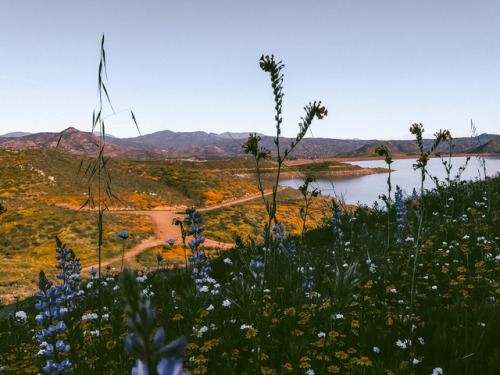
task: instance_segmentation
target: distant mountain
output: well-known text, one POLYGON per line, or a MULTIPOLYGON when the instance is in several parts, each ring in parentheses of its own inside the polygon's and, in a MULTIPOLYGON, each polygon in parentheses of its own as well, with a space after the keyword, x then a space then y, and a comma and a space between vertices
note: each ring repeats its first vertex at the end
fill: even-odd
POLYGON ((12 132, 8 133, 5 134, 1 135, 0 136, 0 137, 9 138, 21 137, 32 134, 33 133, 23 132, 12 132))
MULTIPOLYGON (((117 137, 107 133, 105 133, 105 137, 108 138, 108 137, 112 138, 116 138, 115 139, 119 137, 117 137)), ((92 133, 98 137, 100 136, 101 132, 99 131, 95 131, 92 133)))
MULTIPOLYGON (((378 141, 367 144, 357 149, 339 153, 337 157, 370 157, 377 156, 374 150, 382 145, 386 147, 393 156, 402 155, 415 155, 419 153, 418 147, 415 141, 411 140, 406 141, 392 140, 390 141, 378 141)), ((453 153, 477 153, 478 145, 483 144, 499 137, 498 135, 490 134, 482 134, 474 138, 466 137, 454 138, 453 141, 454 146, 453 153)), ((440 145, 435 152, 444 155, 449 154, 449 145, 445 143, 440 145)), ((434 140, 430 139, 424 139, 424 149, 427 150, 431 148, 434 140)), ((483 152, 499 152, 497 151, 480 151, 483 152)))
MULTIPOLYGON (((57 149, 71 153, 91 156, 99 154, 99 138, 92 134, 87 132, 83 132, 71 127, 59 133, 54 133, 46 132, 26 135, 21 137, 0 138, 0 147, 7 149, 15 149, 20 150, 34 148, 46 148, 57 149)), ((137 159, 156 159, 165 158, 159 153, 151 152, 147 150, 122 147, 106 142, 106 153, 108 156, 121 157, 127 157, 137 159)))
MULTIPOLYGON (((217 134, 200 131, 194 132, 176 132, 165 130, 156 133, 130 138, 107 138, 108 142, 123 146, 167 150, 175 152, 181 157, 189 157, 200 159, 242 158, 246 156, 241 146, 248 140, 249 133, 229 133, 217 134)), ((306 138, 301 141, 292 154, 290 158, 329 158, 334 157, 340 152, 351 151, 376 140, 348 140, 321 138, 306 138)), ((261 139, 259 145, 274 151, 274 137, 264 135, 260 135, 261 139)), ((281 138, 281 147, 289 147, 293 138, 281 138)))
MULTIPOLYGON (((250 157, 244 153, 242 146, 248 138, 248 133, 228 133, 219 134, 200 131, 192 132, 176 132, 165 130, 137 137, 123 138, 106 135, 106 154, 110 156, 134 159, 187 159, 212 160, 250 157)), ((376 156, 375 149, 381 145, 385 145, 394 156, 401 155, 415 155, 419 152, 415 141, 405 140, 382 141, 378 140, 311 138, 305 138, 297 145, 289 159, 315 159, 339 157, 363 157, 376 156)), ((99 136, 88 132, 83 132, 71 127, 59 133, 38 133, 15 137, 0 137, 0 148, 16 149, 39 148, 55 148, 75 154, 96 155, 98 151, 99 136)), ((498 142, 499 135, 489 134, 482 134, 474 138, 463 137, 453 139, 455 146, 454 153, 478 152, 478 146, 482 143, 485 150, 493 150, 484 152, 498 152, 498 142)), ((274 137, 264 135, 260 135, 261 139, 259 146, 267 148, 274 152, 274 137)), ((290 146, 292 138, 280 138, 280 144, 282 151, 290 146)), ((439 147, 437 152, 444 154, 449 152, 449 146, 445 144, 439 147)), ((427 150, 433 144, 433 139, 424 139, 424 145, 427 150)))
POLYGON ((492 139, 486 143, 479 146, 474 149, 473 150, 474 153, 500 153, 500 137, 497 136, 496 138, 492 139))

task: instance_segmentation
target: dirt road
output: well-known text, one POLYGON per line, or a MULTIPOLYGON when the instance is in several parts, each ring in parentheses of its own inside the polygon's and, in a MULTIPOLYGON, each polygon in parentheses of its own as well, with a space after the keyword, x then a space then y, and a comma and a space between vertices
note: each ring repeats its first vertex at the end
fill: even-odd
MULTIPOLYGON (((154 210, 128 211, 113 211, 114 214, 138 214, 148 216, 152 219, 155 235, 145 240, 141 243, 126 251, 124 257, 124 262, 134 258, 146 249, 164 244, 170 239, 174 239, 178 245, 182 243, 180 227, 172 224, 174 218, 179 217, 184 219, 187 215, 178 213, 179 210, 169 209, 156 209, 154 210)), ((200 209, 197 211, 204 212, 260 198, 260 193, 251 196, 200 209)), ((221 249, 228 249, 234 247, 234 244, 224 243, 208 239, 205 239, 204 247, 213 247, 221 249)), ((122 254, 101 262, 101 268, 114 263, 121 262, 122 254)), ((93 267, 98 268, 99 264, 95 264, 88 267, 83 268, 81 272, 86 272, 93 267)), ((186 241, 187 243, 192 239, 187 237, 186 241)), ((273 192, 266 192, 267 196, 273 192)), ((285 189, 280 186, 279 190, 285 189)))

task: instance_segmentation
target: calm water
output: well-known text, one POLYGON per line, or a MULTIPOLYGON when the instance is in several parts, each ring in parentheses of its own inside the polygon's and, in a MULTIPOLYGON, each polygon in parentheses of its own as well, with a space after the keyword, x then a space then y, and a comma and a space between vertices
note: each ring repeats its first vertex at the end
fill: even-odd
MULTIPOLYGON (((324 194, 343 198, 347 204, 364 204, 370 206, 376 201, 381 202, 378 198, 380 194, 387 194, 387 172, 365 176, 346 179, 338 179, 331 181, 327 179, 318 179, 315 186, 324 194)), ((395 186, 399 184, 405 195, 411 195, 413 188, 420 191, 421 171, 412 169, 416 159, 395 159, 390 168, 396 171, 391 172, 392 194, 394 194, 395 186)), ((483 176, 483 170, 476 158, 472 157, 461 176, 461 180, 472 180, 483 176)), ((429 159, 428 170, 431 175, 438 177, 442 182, 446 177, 446 172, 440 158, 429 159)), ((500 171, 500 158, 486 157, 486 171, 488 176, 496 176, 500 171)), ((383 160, 371 160, 369 161, 350 162, 350 164, 366 167, 388 167, 383 160)), ((452 164, 451 177, 455 176, 458 172, 459 167, 464 166, 466 161, 466 157, 453 157, 452 164)), ((304 183, 302 179, 288 179, 280 181, 280 185, 296 188, 304 183)), ((429 189, 435 187, 435 183, 427 176, 425 181, 424 188, 429 189)))

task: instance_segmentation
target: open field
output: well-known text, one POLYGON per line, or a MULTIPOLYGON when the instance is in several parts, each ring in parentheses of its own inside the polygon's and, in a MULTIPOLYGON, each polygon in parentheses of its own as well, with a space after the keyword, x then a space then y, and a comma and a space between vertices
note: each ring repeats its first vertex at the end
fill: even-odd
MULTIPOLYGON (((500 216, 499 178, 454 184, 396 204, 390 215, 385 210, 362 207, 342 211, 324 211, 325 224, 303 236, 292 236, 287 230, 282 237, 277 231, 269 250, 243 241, 237 248, 203 258, 183 269, 183 246, 176 244, 166 251, 163 245, 152 250, 160 250, 167 258, 158 263, 150 252, 143 252, 136 259, 139 272, 150 272, 137 283, 151 301, 158 318, 155 324, 165 329, 167 342, 183 335, 187 338, 187 349, 183 356, 183 367, 193 373, 231 373, 302 374, 311 369, 316 373, 369 374, 429 374, 438 371, 448 374, 495 373, 500 363, 500 352, 496 333, 500 328, 499 282, 500 234, 498 223, 500 216), (167 259, 171 253, 176 260, 167 259)), ((126 372, 133 365, 130 357, 124 357, 123 337, 127 332, 123 324, 123 308, 116 276, 106 272, 105 295, 106 325, 100 326, 99 319, 87 317, 99 313, 95 282, 80 286, 84 292, 77 308, 67 315, 68 334, 60 335, 72 348, 67 355, 76 370, 83 373, 91 368, 102 373, 126 372), (89 332, 83 336, 76 326, 89 332), (100 331, 98 338, 92 334, 96 330, 100 331)), ((7 365, 12 373, 26 373, 44 364, 44 359, 36 355, 40 347, 29 331, 38 327, 34 320, 35 312, 32 304, 22 306, 27 315, 25 324, 21 318, 1 322, 1 365, 7 365)), ((212 214, 237 222, 237 216, 252 211, 251 203, 241 202, 243 209, 227 215, 236 206, 227 206, 202 213, 207 233, 214 220, 212 214)), ((279 201, 283 208, 296 197, 288 196, 279 201)), ((252 219, 258 224, 262 216, 252 219)))
MULTIPOLYGON (((129 373, 134 361, 126 353, 123 339, 127 334, 122 311, 134 309, 120 297, 134 292, 133 301, 150 300, 149 321, 165 330, 167 342, 185 335, 188 344, 181 349, 184 370, 192 373, 281 374, 341 373, 345 374, 494 373, 500 364, 496 333, 500 328, 499 283, 496 276, 500 270, 500 177, 467 183, 452 179, 417 197, 398 197, 388 208, 338 207, 332 198, 308 195, 308 216, 304 217, 304 194, 292 189, 278 189, 276 220, 267 246, 261 240, 268 214, 252 180, 255 176, 248 161, 230 161, 225 164, 198 162, 133 162, 113 159, 110 164, 118 197, 131 202, 113 201, 103 216, 103 282, 88 274, 87 269, 97 266, 95 209, 77 209, 87 199, 82 185, 67 171, 49 167, 52 159, 74 168, 74 157, 43 150, 38 152, 0 153, 9 164, 1 164, 3 176, 0 193, 5 211, 0 217, 0 238, 3 247, 1 285, 3 303, 33 295, 41 279, 36 275, 41 268, 56 285, 62 270, 55 268, 55 235, 69 245, 83 264, 82 280, 61 284, 75 289, 67 298, 75 302, 63 318, 66 329, 46 339, 68 342, 68 350, 59 354, 69 362, 74 373, 129 373), (124 264, 135 269, 140 277, 120 275, 122 248, 126 249, 124 264), (172 223, 177 217, 185 224, 186 244, 182 244, 180 227, 172 223), (196 202, 202 206, 199 216, 183 213, 196 202), (124 229, 131 235, 126 241, 116 236, 124 229), (13 180, 18 174, 19 190, 13 180)), ((32 330, 42 335, 32 297, 3 309, 0 320, 0 366, 15 374, 35 373, 46 364, 32 330)), ((372 173, 331 161, 296 165, 283 172, 301 176, 372 173)), ((273 163, 264 163, 261 175, 267 195, 276 167, 273 163)), ((52 304, 43 293, 34 298, 52 304)), ((75 261, 69 254, 65 256, 64 265, 75 261)), ((141 302, 137 308, 149 309, 148 305, 141 302)))
MULTIPOLYGON (((1 304, 10 303, 16 299, 31 295, 36 288, 36 279, 40 268, 53 275, 48 266, 51 261, 56 235, 73 248, 77 248, 84 268, 97 263, 97 242, 88 240, 97 236, 97 213, 88 206, 78 211, 90 196, 84 167, 79 175, 80 161, 84 166, 91 160, 62 152, 44 149, 37 149, 22 151, 0 150, 0 199, 7 209, 7 213, 0 217, 0 259, 5 266, 0 273, 1 304)), ((223 162, 159 161, 150 162, 110 159, 107 166, 112 177, 113 192, 119 199, 103 200, 111 209, 105 213, 104 240, 102 256, 104 260, 119 257, 122 250, 122 243, 115 233, 126 229, 131 235, 125 246, 129 251, 149 239, 149 244, 154 247, 163 236, 155 228, 155 222, 150 214, 141 214, 136 211, 164 209, 180 212, 186 207, 213 207, 259 196, 255 182, 252 160, 236 160, 223 162), (116 210, 124 210, 130 213, 125 214, 116 210)), ((263 207, 260 199, 256 199, 247 207, 220 209, 220 213, 208 215, 215 222, 206 236, 216 241, 233 243, 232 234, 240 227, 243 237, 259 232, 257 223, 262 217, 263 207), (252 219, 253 227, 236 222, 224 231, 220 226, 226 219, 226 215, 241 215, 241 220, 248 221, 249 209, 260 213, 252 219)), ((339 167, 345 173, 373 172, 365 169, 329 162, 322 165, 314 164, 300 166, 286 171, 300 177, 306 174, 329 173, 333 167, 339 167)), ((289 202, 281 214, 289 217, 288 222, 295 221, 294 231, 300 222, 293 218, 295 202, 289 202)), ((272 183, 265 179, 275 171, 275 164, 264 163, 264 186, 269 187, 272 183)), ((320 221, 317 209, 313 207, 310 218, 312 228, 320 221)), ((91 182, 90 186, 96 202, 96 182, 91 182)))

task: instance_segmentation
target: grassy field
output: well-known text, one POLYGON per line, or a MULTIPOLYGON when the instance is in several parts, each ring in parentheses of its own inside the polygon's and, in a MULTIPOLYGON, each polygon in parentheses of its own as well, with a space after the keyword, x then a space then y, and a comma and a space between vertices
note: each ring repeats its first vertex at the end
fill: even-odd
MULTIPOLYGON (((34 289, 36 278, 40 269, 48 270, 56 235, 77 249, 83 264, 95 264, 97 260, 97 244, 88 238, 96 238, 97 213, 79 209, 89 198, 89 187, 85 167, 91 159, 49 149, 36 149, 17 151, 0 149, 0 200, 7 209, 7 213, 0 217, 0 259, 4 265, 0 274, 0 304, 12 302, 18 297, 28 296, 34 289)), ((233 160, 213 162, 173 161, 135 161, 113 158, 108 161, 107 166, 112 177, 112 191, 118 199, 102 200, 113 209, 147 210, 162 207, 184 207, 188 206, 205 207, 257 194, 255 179, 254 162, 250 160, 233 160)), ((233 237, 237 230, 246 241, 252 235, 259 235, 259 223, 263 216, 263 206, 259 199, 250 204, 233 208, 227 207, 206 215, 211 224, 206 236, 220 241, 233 242, 233 237)), ((134 233, 127 245, 132 246, 153 235, 152 224, 148 218, 132 215, 128 218, 106 213, 105 218, 103 256, 104 260, 117 255, 121 252, 121 244, 114 235, 122 229, 134 233)), ((352 166, 329 162, 329 163, 304 165, 286 169, 287 173, 294 173, 297 177, 307 172, 327 174, 332 167, 348 170, 352 166)), ((301 221, 295 215, 296 197, 285 203, 280 214, 287 229, 296 232, 301 221)), ((277 170, 274 162, 265 162, 262 166, 264 173, 264 188, 272 187, 272 182, 265 179, 277 170)), ((322 209, 315 202, 308 225, 314 228, 321 220, 319 214, 322 209)), ((90 187, 96 203, 96 182, 91 182, 90 187)))
MULTIPOLYGON (((147 249, 129 263, 136 270, 117 274, 118 263, 103 271, 102 279, 80 274, 73 267, 75 257, 60 244, 56 250, 55 235, 70 246, 85 266, 97 262, 97 211, 75 210, 87 198, 84 184, 70 172, 80 164, 77 157, 48 150, 17 152, 0 150, 1 170, 0 195, 5 212, 0 215, 0 235, 2 270, 0 287, 4 303, 30 294, 38 284, 41 293, 0 310, 0 370, 8 374, 51 373, 97 374, 131 373, 135 357, 151 363, 152 372, 162 356, 170 359, 162 364, 173 371, 173 362, 192 374, 494 374, 500 365, 500 350, 496 333, 500 330, 500 225, 500 177, 467 182, 452 179, 421 195, 385 200, 386 207, 345 207, 326 197, 308 195, 308 217, 304 218, 305 194, 288 188, 278 192, 276 217, 267 246, 261 241, 268 212, 259 198, 201 213, 191 212, 182 225, 194 240, 188 245, 166 244, 147 249), (222 251, 204 249, 203 237, 237 244, 235 249, 222 251), (55 285, 47 287, 41 268, 55 285), (149 346, 153 352, 138 352, 149 346)), ((165 206, 210 206, 254 195, 257 189, 251 161, 205 162, 141 162, 113 159, 109 163, 116 195, 127 204, 116 201, 111 205, 139 210, 165 206)), ((116 236, 122 229, 132 234, 126 245, 131 247, 153 234, 153 224, 146 217, 134 213, 117 215, 106 211, 103 226, 103 259, 120 255, 124 241, 116 236)), ((359 174, 359 169, 328 162, 282 170, 283 174, 313 177, 336 169, 359 174)), ((276 163, 261 163, 264 190, 272 186, 276 163)))
MULTIPOLYGON (((263 232, 262 224, 267 216, 266 211, 261 199, 256 199, 249 202, 232 206, 228 206, 209 211, 203 214, 206 227, 204 234, 209 238, 225 242, 234 242, 237 236, 246 243, 253 239, 259 240, 263 232)), ((279 219, 288 234, 298 235, 302 234, 303 220, 300 215, 300 211, 304 204, 301 194, 296 190, 292 189, 286 189, 278 193, 279 210, 277 214, 279 219)), ((313 201, 309 209, 306 225, 309 229, 315 228, 321 225, 326 217, 327 213, 331 211, 331 198, 326 196, 320 196, 313 201)))
MULTIPOLYGON (((52 267, 56 236, 78 250, 78 255, 84 265, 94 264, 98 262, 97 247, 97 240, 96 213, 83 210, 79 211, 60 207, 35 204, 17 204, 13 206, 7 205, 7 213, 0 217, 0 246, 3 250, 0 254, 0 260, 2 267, 0 273, 0 304, 11 303, 17 298, 29 296, 36 290, 38 274, 42 268, 52 279, 57 270, 52 267)), ((135 234, 126 246, 132 246, 153 235, 153 228, 148 218, 138 215, 107 215, 104 229, 104 250, 103 255, 105 259, 122 254, 122 242, 115 234, 123 229, 135 234)))
MULTIPOLYGON (((500 285, 498 279, 500 268, 500 178, 468 183, 454 183, 395 204, 389 215, 385 209, 361 207, 340 212, 324 211, 325 225, 310 230, 306 236, 275 235, 270 248, 244 243, 236 249, 191 260, 188 268, 178 268, 184 261, 165 259, 158 263, 149 251, 139 257, 141 281, 133 281, 150 300, 157 316, 156 326, 165 328, 167 342, 184 335, 187 339, 187 348, 183 356, 183 367, 195 374, 330 374, 493 374, 500 364, 500 352, 497 336, 500 326, 500 285)), ((64 317, 68 329, 59 335, 71 348, 59 358, 68 358, 75 373, 129 373, 134 361, 124 350, 123 337, 129 332, 123 323, 123 305, 116 277, 109 274, 103 287, 106 320, 86 317, 100 311, 95 283, 81 285, 82 295, 77 307, 64 317)), ((0 367, 5 365, 9 373, 36 373, 47 361, 37 354, 41 347, 29 330, 39 331, 41 327, 34 320, 36 313, 32 303, 22 305, 26 318, 20 313, 0 322, 0 367)), ((231 213, 231 209, 203 214, 207 234, 212 223, 221 228, 234 222, 235 227, 262 222, 262 214, 246 204, 231 213), (224 218, 219 221, 209 217, 213 215, 224 218)), ((83 241, 93 238, 90 226, 68 243, 78 254, 83 241)), ((158 248, 168 259, 169 251, 183 257, 183 247, 175 245, 174 249, 158 248)), ((288 197, 281 200, 282 208, 296 197, 288 197)), ((65 221, 69 228, 82 217, 65 221)))

